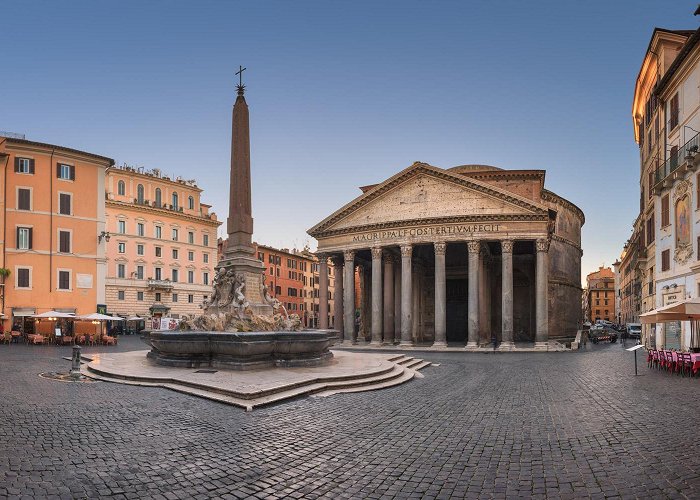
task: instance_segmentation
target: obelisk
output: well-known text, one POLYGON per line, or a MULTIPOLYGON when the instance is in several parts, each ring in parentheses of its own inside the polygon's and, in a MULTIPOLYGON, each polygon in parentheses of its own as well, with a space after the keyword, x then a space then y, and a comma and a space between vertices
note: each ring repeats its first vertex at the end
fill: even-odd
POLYGON ((232 114, 232 128, 229 207, 227 226, 228 239, 223 257, 217 267, 230 271, 244 278, 245 286, 243 292, 252 310, 257 314, 272 314, 272 307, 264 300, 262 288, 265 265, 254 254, 254 248, 252 244, 253 224, 251 196, 250 152, 249 111, 244 96, 245 87, 242 83, 242 72, 246 69, 241 67, 237 73, 240 77, 237 87, 237 95, 232 114))

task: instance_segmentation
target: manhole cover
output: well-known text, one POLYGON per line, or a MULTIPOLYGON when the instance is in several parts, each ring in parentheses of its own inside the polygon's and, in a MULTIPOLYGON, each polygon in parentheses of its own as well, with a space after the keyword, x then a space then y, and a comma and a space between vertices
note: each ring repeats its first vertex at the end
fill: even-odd
POLYGON ((219 371, 217 370, 209 370, 203 369, 205 370, 197 370, 193 373, 216 373, 219 371))

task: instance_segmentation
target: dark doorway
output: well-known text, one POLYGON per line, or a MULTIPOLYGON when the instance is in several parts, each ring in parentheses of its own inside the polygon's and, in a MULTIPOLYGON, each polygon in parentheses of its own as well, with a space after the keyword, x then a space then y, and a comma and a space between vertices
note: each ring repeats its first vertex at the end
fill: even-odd
POLYGON ((466 344, 467 337, 468 301, 467 303, 468 287, 468 279, 446 279, 446 314, 447 342, 461 343, 466 344))

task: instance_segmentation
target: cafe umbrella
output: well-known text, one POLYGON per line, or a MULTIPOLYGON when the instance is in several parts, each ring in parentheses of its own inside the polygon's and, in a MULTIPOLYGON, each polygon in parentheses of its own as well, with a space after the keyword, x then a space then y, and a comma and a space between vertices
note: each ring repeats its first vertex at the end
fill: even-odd
POLYGON ((691 329, 690 344, 690 348, 695 349, 700 348, 700 298, 690 298, 661 307, 640 315, 640 321, 642 324, 661 323, 671 321, 689 321, 691 329))

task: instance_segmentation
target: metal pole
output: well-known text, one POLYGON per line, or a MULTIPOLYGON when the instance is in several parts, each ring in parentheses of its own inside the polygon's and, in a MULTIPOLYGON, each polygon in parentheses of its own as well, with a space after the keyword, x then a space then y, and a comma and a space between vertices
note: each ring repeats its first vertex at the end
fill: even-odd
POLYGON ((637 350, 635 349, 634 353, 635 371, 635 376, 639 375, 638 374, 637 367, 637 350))

